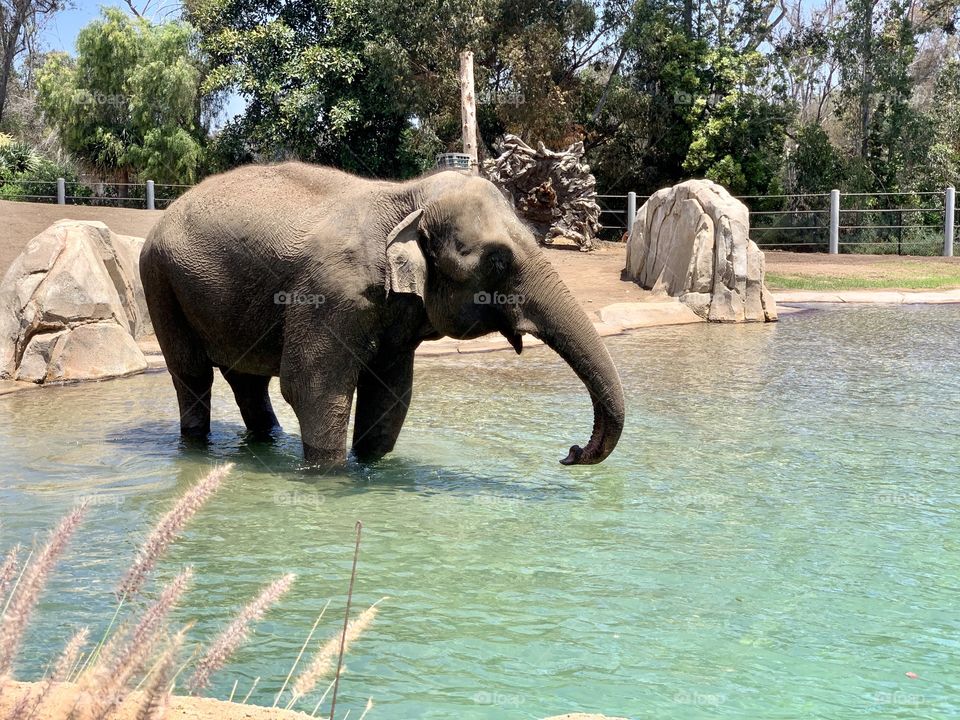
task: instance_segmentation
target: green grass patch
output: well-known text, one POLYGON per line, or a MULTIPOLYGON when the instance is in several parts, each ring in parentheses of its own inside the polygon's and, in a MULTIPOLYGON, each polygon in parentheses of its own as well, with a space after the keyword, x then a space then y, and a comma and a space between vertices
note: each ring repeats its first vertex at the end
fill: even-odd
POLYGON ((834 291, 860 289, 894 289, 927 290, 946 289, 960 287, 960 268, 951 268, 941 273, 929 274, 929 268, 923 268, 923 274, 886 277, 846 277, 822 275, 786 275, 768 272, 765 277, 767 285, 772 289, 795 290, 834 291))

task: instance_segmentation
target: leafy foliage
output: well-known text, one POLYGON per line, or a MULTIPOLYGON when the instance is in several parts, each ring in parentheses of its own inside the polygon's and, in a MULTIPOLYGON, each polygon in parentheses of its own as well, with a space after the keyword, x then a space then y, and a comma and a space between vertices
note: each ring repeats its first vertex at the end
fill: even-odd
POLYGON ((51 54, 38 75, 40 103, 59 130, 66 149, 101 174, 127 179, 134 173, 162 182, 194 182, 202 170, 203 138, 198 119, 200 74, 192 27, 182 22, 171 22, 154 25, 143 19, 132 18, 115 8, 105 8, 100 18, 83 29, 77 38, 77 58, 61 53, 51 54))
MULTIPOLYGON (((890 203, 919 202, 920 194, 957 183, 960 165, 960 43, 955 36, 960 0, 811 0, 644 0, 452 0, 424 4, 398 0, 185 0, 182 20, 155 25, 110 9, 80 34, 76 58, 54 52, 36 73, 41 107, 59 131, 64 146, 86 168, 121 179, 133 174, 169 182, 187 182, 243 162, 296 157, 374 176, 408 177, 432 168, 437 153, 460 149, 459 51, 474 51, 481 160, 506 132, 556 148, 581 139, 601 193, 647 193, 692 176, 709 177, 744 195, 787 194, 783 202, 763 200, 761 210, 789 208, 808 213, 789 222, 803 226, 818 224, 823 209, 804 197, 836 187, 846 192, 900 192, 899 199, 876 200, 862 221, 894 224, 890 203), (240 97, 245 107, 212 135, 208 129, 210 113, 240 97)), ((41 65, 36 58, 22 68, 25 76, 41 65)), ((32 127, 30 137, 36 150, 41 134, 32 127)), ((799 238, 794 227, 781 236, 799 238)))
POLYGON ((4 173, 0 187, 0 199, 9 200, 26 200, 36 202, 56 202, 58 178, 64 178, 67 184, 67 194, 71 196, 71 203, 82 204, 94 195, 92 189, 83 182, 75 166, 69 162, 52 160, 45 157, 34 155, 34 160, 29 167, 19 172, 4 173))

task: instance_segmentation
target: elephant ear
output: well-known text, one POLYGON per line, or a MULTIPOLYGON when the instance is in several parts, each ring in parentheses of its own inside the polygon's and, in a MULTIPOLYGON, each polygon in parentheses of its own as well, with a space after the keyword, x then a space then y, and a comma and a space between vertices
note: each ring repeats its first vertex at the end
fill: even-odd
POLYGON ((423 209, 417 209, 404 218, 387 236, 386 245, 387 268, 385 282, 387 293, 413 293, 423 299, 426 287, 427 273, 427 263, 418 243, 419 221, 423 213, 423 209))

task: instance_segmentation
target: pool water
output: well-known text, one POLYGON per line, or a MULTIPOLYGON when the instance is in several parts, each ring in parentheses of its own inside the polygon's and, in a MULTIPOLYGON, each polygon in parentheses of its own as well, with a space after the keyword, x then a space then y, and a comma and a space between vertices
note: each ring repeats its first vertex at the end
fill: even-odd
MULTIPOLYGON (((93 497, 93 509, 51 585, 20 659, 19 676, 37 676, 78 625, 91 625, 97 637, 114 612, 112 590, 150 526, 179 494, 215 463, 230 460, 238 466, 223 489, 198 515, 158 569, 161 581, 191 563, 197 575, 176 619, 195 622, 190 641, 208 639, 267 581, 288 570, 300 576, 292 592, 259 624, 251 640, 216 680, 211 695, 243 695, 260 676, 250 701, 270 705, 319 610, 332 601, 317 637, 333 634, 342 620, 356 520, 365 524, 354 604, 359 609, 386 595, 377 621, 349 653, 337 709, 358 715, 369 696, 377 705, 370 718, 540 718, 573 710, 652 718, 939 718, 960 714, 960 611, 960 498, 957 477, 960 430, 960 307, 872 307, 827 309, 790 315, 775 325, 666 327, 607 339, 626 386, 628 420, 618 450, 601 466, 565 468, 558 463, 571 443, 586 441, 593 420, 586 393, 573 373, 548 349, 419 360, 413 406, 395 453, 379 463, 317 477, 301 470, 295 419, 277 393, 277 411, 288 432, 273 446, 245 444, 238 413, 222 381, 215 386, 214 441, 208 453, 179 446, 174 392, 166 374, 17 394, 0 400, 0 547, 25 542, 49 528, 80 497, 93 497)), ((299 706, 312 712, 316 696, 299 706)))

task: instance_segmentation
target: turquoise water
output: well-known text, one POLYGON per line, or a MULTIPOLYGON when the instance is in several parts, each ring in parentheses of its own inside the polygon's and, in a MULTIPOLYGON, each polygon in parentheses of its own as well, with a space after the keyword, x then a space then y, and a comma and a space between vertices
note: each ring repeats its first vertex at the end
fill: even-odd
MULTIPOLYGON (((103 628, 113 611, 112 590, 151 523, 213 463, 230 459, 238 468, 159 568, 161 580, 189 562, 197 577, 177 619, 196 621, 191 640, 208 638, 263 584, 285 570, 299 573, 298 583, 219 678, 212 693, 225 698, 237 680, 239 696, 262 677, 250 700, 269 705, 321 607, 332 600, 319 634, 331 635, 342 617, 356 519, 365 525, 355 603, 358 608, 387 595, 376 623, 349 654, 337 708, 357 715, 370 695, 377 704, 370 718, 538 718, 581 709, 635 718, 940 718, 960 714, 956 667, 960 634, 960 498, 957 487, 960 392, 960 307, 870 307, 831 309, 789 316, 776 326, 696 326, 650 329, 607 340, 627 388, 628 423, 617 452, 600 466, 565 468, 557 463, 571 443, 586 441, 592 418, 583 386, 555 355, 544 349, 419 361, 412 411, 395 453, 379 464, 319 478, 299 471, 299 439, 291 433, 273 447, 244 445, 238 413, 220 382, 215 390, 215 442, 209 454, 179 448, 173 390, 165 374, 26 393, 0 399, 0 546, 32 541, 81 496, 94 497, 93 512, 56 577, 20 660, 20 676, 35 676, 79 624, 103 628)), ((292 413, 278 400, 282 423, 295 431, 292 413)))

